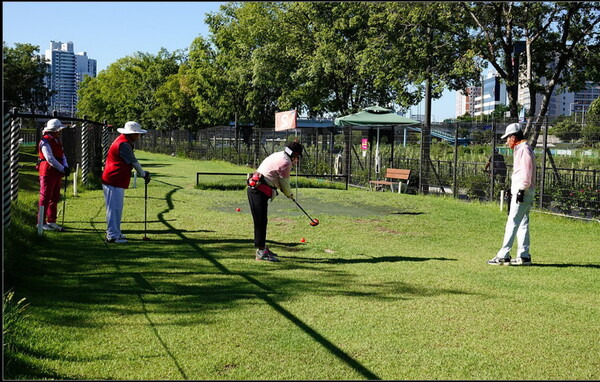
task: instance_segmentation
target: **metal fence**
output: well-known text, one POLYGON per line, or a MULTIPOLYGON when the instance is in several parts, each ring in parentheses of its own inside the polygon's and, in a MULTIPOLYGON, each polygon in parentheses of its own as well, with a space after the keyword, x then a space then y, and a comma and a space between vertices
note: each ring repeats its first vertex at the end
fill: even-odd
MULTIPOLYGON (((139 149, 197 159, 226 161, 255 168, 271 153, 282 150, 286 142, 297 140, 306 148, 298 172, 316 175, 348 175, 347 181, 350 186, 368 188, 370 180, 383 180, 387 168, 412 169, 408 190, 402 192, 452 195, 456 198, 499 201, 503 191, 509 188, 512 169, 512 152, 500 138, 510 120, 501 122, 455 123, 434 124, 431 129, 431 139, 423 144, 421 129, 400 127, 351 129, 345 128, 302 128, 280 132, 270 129, 224 126, 194 132, 182 131, 149 131, 137 144, 139 149), (486 164, 495 148, 506 162, 506 176, 486 164), (426 161, 421 159, 422 149, 427 146, 431 159, 426 161), (362 149, 365 138, 367 149, 362 149)), ((547 133, 553 127, 545 119, 539 126, 539 138, 535 149, 537 170, 537 189, 536 206, 557 212, 586 217, 600 217, 600 144, 596 140, 583 145, 577 137, 565 143, 547 133)))
MULTIPOLYGON (((424 137, 421 127, 355 128, 324 127, 295 129, 282 132, 247 126, 221 126, 192 132, 183 130, 166 131, 150 130, 136 144, 136 149, 205 160, 220 160, 255 168, 271 153, 282 150, 286 142, 297 140, 304 145, 305 152, 298 169, 299 173, 325 176, 327 180, 337 176, 349 186, 368 188, 370 180, 383 180, 387 168, 412 169, 409 187, 402 192, 448 195, 456 198, 498 201, 502 191, 509 187, 512 168, 512 153, 499 138, 510 121, 506 120, 501 123, 493 122, 466 123, 462 122, 432 124, 429 138, 424 137), (506 177, 486 165, 495 148, 506 163, 506 177), (423 156, 424 150, 430 154, 423 156)), ((539 127, 539 139, 535 150, 537 166, 537 207, 575 216, 600 218, 600 139, 588 132, 573 133, 566 139, 559 139, 551 135, 552 124, 545 120, 539 127)), ((63 142, 71 167, 80 166, 84 184, 99 179, 109 145, 118 134, 105 121, 101 123, 77 118, 59 117, 70 128, 63 130, 63 142)), ((48 119, 56 117, 21 114, 14 111, 4 115, 3 134, 3 191, 3 226, 10 223, 10 202, 18 196, 18 150, 21 145, 36 144, 40 138, 42 127, 48 119)))
POLYGON ((62 138, 64 150, 70 166, 74 169, 80 168, 81 180, 84 185, 91 185, 97 182, 101 177, 102 167, 105 156, 103 148, 108 148, 108 141, 102 137, 109 138, 105 133, 108 128, 107 124, 83 119, 52 115, 41 115, 21 113, 14 109, 3 114, 3 202, 2 215, 3 229, 9 227, 11 220, 11 203, 17 200, 19 188, 19 170, 20 166, 19 159, 21 146, 36 146, 41 138, 43 128, 48 120, 54 118, 59 118, 69 128, 63 129, 62 138))

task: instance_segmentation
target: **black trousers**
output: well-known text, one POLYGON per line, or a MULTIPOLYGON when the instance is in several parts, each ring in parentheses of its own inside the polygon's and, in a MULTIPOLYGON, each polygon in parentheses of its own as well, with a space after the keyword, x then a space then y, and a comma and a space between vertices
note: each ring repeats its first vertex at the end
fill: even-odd
POLYGON ((253 217, 254 225, 254 244, 256 248, 265 248, 266 244, 266 238, 268 218, 268 201, 270 198, 264 193, 258 190, 249 188, 248 186, 247 191, 250 209, 253 217))

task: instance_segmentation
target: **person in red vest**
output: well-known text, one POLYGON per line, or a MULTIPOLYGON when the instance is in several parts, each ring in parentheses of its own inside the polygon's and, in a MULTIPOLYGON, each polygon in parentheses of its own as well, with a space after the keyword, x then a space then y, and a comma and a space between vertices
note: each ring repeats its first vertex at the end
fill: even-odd
POLYGON ((123 243, 127 242, 125 235, 122 234, 120 229, 124 200, 124 192, 129 186, 132 169, 135 168, 139 175, 144 178, 146 185, 150 180, 150 173, 142 168, 134 154, 134 142, 140 138, 141 134, 145 134, 148 131, 142 129, 139 123, 132 121, 128 121, 123 128, 116 129, 121 135, 116 138, 109 148, 102 177, 102 184, 106 208, 107 230, 105 242, 110 243, 123 243))
POLYGON ((71 173, 68 164, 60 138, 62 129, 66 127, 57 119, 51 119, 47 123, 42 132, 43 135, 38 145, 38 165, 40 184, 40 191, 39 206, 44 206, 43 230, 63 231, 63 228, 56 223, 57 217, 57 206, 60 196, 61 183, 63 175, 67 176, 71 173))

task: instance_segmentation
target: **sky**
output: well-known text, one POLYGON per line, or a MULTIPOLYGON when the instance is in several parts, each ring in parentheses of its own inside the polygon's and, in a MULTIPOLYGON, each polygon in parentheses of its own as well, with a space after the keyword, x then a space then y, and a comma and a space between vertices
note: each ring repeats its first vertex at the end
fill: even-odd
MULTIPOLYGON (((131 55, 139 51, 156 55, 162 47, 171 52, 180 49, 187 49, 194 39, 199 36, 209 37, 209 30, 204 21, 206 13, 218 12, 221 2, 163 2, 159 1, 145 2, 113 2, 109 1, 89 2, 42 2, 2 1, 3 21, 3 41, 11 48, 16 43, 27 43, 39 46, 42 54, 50 45, 50 41, 73 42, 75 52, 87 52, 88 57, 97 60, 98 73, 120 58, 131 55)), ((432 122, 455 117, 455 92, 445 91, 441 99, 432 101, 432 122)), ((412 108, 405 116, 424 114, 424 101, 412 108)))

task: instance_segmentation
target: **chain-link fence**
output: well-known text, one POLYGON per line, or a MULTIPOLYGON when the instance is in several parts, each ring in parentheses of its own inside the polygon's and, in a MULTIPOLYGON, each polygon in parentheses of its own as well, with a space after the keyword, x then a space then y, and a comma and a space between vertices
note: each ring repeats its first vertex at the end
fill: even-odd
MULTIPOLYGON (((200 159, 226 161, 255 168, 271 153, 282 150, 286 142, 297 140, 306 148, 299 169, 300 173, 318 175, 347 182, 351 186, 369 188, 369 180, 383 180, 388 168, 412 169, 407 193, 445 194, 462 199, 489 201, 499 201, 510 187, 512 168, 512 151, 500 137, 511 120, 505 119, 500 122, 460 122, 431 124, 430 140, 423 140, 421 127, 381 127, 343 128, 336 127, 318 128, 302 128, 280 132, 270 129, 224 126, 199 131, 194 133, 186 131, 149 131, 138 143, 138 149, 200 159), (428 159, 421 159, 425 148, 429 153, 428 159)), ((600 134, 594 135, 594 122, 588 119, 581 129, 564 133, 564 125, 569 125, 570 119, 543 120, 539 124, 531 123, 531 128, 538 131, 538 139, 535 144, 536 164, 536 206, 556 212, 588 217, 600 218, 600 134)))
MULTIPOLYGON (((422 126, 412 126, 344 128, 334 127, 302 128, 280 132, 249 126, 222 126, 193 132, 182 130, 169 131, 149 130, 136 144, 136 149, 204 160, 222 160, 255 168, 271 153, 282 150, 286 143, 296 139, 304 145, 305 152, 298 169, 300 174, 320 175, 327 180, 345 182, 350 186, 368 188, 370 180, 383 180, 388 168, 411 169, 409 187, 402 192, 446 195, 468 200, 499 201, 510 185, 512 170, 512 151, 500 137, 511 120, 506 119, 499 122, 460 122, 431 124, 429 139, 423 139, 422 126)), ((564 117, 552 120, 545 119, 533 127, 538 133, 535 149, 537 170, 535 206, 556 212, 585 217, 600 218, 600 121, 564 117)), ((73 119, 71 126, 80 126, 63 132, 64 145, 70 162, 83 164, 87 160, 87 167, 98 178, 108 146, 119 133, 105 124, 88 121, 84 130, 84 121, 73 119)), ((49 117, 37 119, 19 115, 21 144, 34 144, 38 141, 42 126, 49 117)), ((11 141, 11 134, 6 133, 6 125, 18 118, 14 116, 4 120, 6 141, 11 141)))
POLYGON ((2 212, 3 230, 10 225, 11 217, 11 202, 18 199, 19 183, 20 153, 23 147, 36 147, 42 136, 42 130, 48 120, 54 118, 58 118, 68 127, 62 130, 62 141, 66 156, 71 168, 75 169, 80 168, 82 184, 90 186, 100 183, 103 161, 103 147, 106 143, 102 139, 102 132, 107 129, 106 123, 101 123, 88 120, 56 115, 41 115, 21 113, 15 109, 5 112, 3 118, 3 207, 2 212))

